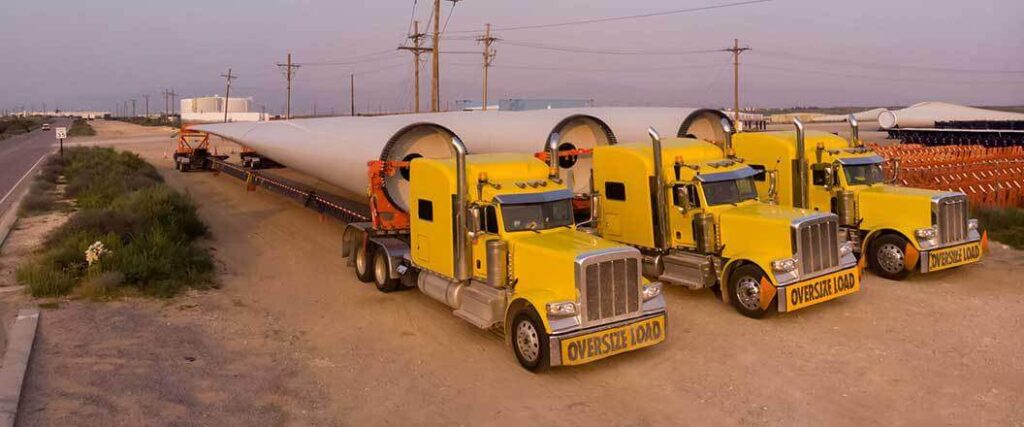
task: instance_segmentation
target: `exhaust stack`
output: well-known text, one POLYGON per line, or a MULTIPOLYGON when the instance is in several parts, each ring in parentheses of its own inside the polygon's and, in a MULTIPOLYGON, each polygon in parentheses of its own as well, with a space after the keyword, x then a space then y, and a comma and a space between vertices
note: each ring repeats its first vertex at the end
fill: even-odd
POLYGON ((452 137, 451 145, 455 154, 457 184, 455 205, 455 220, 454 269, 456 281, 468 281, 470 277, 470 261, 468 256, 469 250, 469 238, 468 215, 466 158, 467 150, 462 141, 457 137, 452 137))
POLYGON ((797 153, 796 164, 796 178, 794 187, 796 200, 794 200, 795 207, 806 209, 809 205, 808 180, 808 165, 806 156, 805 129, 803 124, 798 118, 794 118, 793 123, 796 129, 796 149, 797 153))
POLYGON ((654 167, 656 215, 660 228, 657 235, 661 237, 662 243, 658 246, 662 249, 668 249, 671 245, 671 232, 668 223, 668 207, 666 201, 665 190, 667 186, 664 176, 661 137, 653 127, 648 127, 648 133, 652 141, 653 159, 654 167))
POLYGON ((549 178, 550 179, 556 182, 560 182, 559 176, 558 149, 560 138, 560 136, 557 132, 550 135, 547 145, 548 156, 549 178))
POLYGON ((859 138, 859 122, 853 114, 849 114, 847 119, 850 125, 851 129, 851 135, 850 146, 855 148, 858 147, 862 147, 863 145, 859 138))
POLYGON ((722 118, 721 123, 724 134, 724 142, 723 149, 725 156, 730 158, 734 157, 733 145, 732 140, 735 130, 732 125, 732 122, 727 118, 722 118))

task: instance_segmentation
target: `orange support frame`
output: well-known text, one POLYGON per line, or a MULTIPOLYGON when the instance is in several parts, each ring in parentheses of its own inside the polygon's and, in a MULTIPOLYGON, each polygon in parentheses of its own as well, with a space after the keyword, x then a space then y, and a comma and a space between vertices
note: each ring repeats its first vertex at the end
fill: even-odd
POLYGON ((209 134, 204 132, 194 131, 185 126, 179 131, 178 145, 175 152, 175 153, 188 155, 197 150, 209 150, 209 134))
POLYGON ((373 229, 395 231, 408 230, 410 226, 409 214, 403 211, 393 204, 386 194, 385 183, 386 178, 395 175, 401 167, 409 167, 409 162, 395 161, 382 161, 378 160, 368 162, 369 187, 368 192, 373 229))

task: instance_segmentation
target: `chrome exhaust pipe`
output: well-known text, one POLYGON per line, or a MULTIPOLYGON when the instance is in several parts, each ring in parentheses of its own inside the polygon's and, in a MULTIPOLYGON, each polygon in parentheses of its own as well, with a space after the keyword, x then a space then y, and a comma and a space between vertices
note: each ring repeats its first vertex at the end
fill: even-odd
POLYGON ((454 269, 455 280, 460 281, 468 281, 470 277, 470 261, 468 255, 469 251, 468 200, 466 160, 467 150, 462 141, 457 137, 452 137, 451 144, 455 154, 457 187, 455 205, 455 220, 454 269))
POLYGON ((809 203, 808 184, 808 167, 806 155, 805 134, 805 128, 802 122, 798 118, 794 118, 793 123, 796 129, 797 173, 796 193, 795 195, 797 200, 793 201, 799 203, 798 208, 808 208, 809 203))
POLYGON ((863 146, 859 138, 859 122, 853 114, 849 114, 847 118, 851 128, 851 134, 850 147, 859 147, 863 146))
POLYGON ((653 157, 655 180, 655 191, 656 215, 659 225, 658 235, 661 237, 662 243, 658 248, 665 249, 671 248, 671 232, 668 223, 668 207, 666 201, 665 190, 667 186, 664 178, 662 145, 660 135, 653 127, 649 127, 648 132, 652 142, 653 157))
POLYGON ((547 145, 549 173, 549 179, 550 179, 556 182, 560 182, 559 176, 558 153, 558 148, 560 139, 560 135, 557 133, 552 133, 549 137, 547 145))
POLYGON ((727 118, 722 118, 721 123, 724 134, 725 132, 723 147, 723 151, 726 157, 732 158, 734 155, 732 139, 735 132, 734 128, 731 121, 727 118))

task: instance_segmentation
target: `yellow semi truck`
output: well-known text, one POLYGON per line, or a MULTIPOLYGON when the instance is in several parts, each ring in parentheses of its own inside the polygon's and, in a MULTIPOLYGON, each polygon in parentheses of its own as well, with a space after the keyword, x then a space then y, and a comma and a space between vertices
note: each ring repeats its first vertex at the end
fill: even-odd
POLYGON ((875 273, 888 279, 902 280, 914 269, 924 273, 942 270, 979 261, 984 251, 985 239, 979 233, 977 220, 970 218, 966 194, 894 186, 887 183, 882 168, 884 160, 859 141, 857 120, 850 116, 851 138, 849 142, 834 134, 805 130, 800 120, 794 119, 795 131, 741 133, 734 137, 735 153, 753 167, 763 172, 755 180, 759 188, 777 187, 779 204, 838 214, 841 229, 875 273))
MULTIPOLYGON (((596 147, 593 152, 593 186, 595 191, 591 207, 591 217, 597 233, 606 238, 636 247, 643 253, 643 274, 652 280, 694 289, 711 288, 743 315, 758 319, 770 311, 789 312, 856 292, 860 289, 860 273, 850 244, 840 238, 837 215, 771 205, 760 201, 753 179, 756 172, 736 159, 723 157, 717 145, 691 138, 662 138, 651 128, 651 143, 630 143, 596 147)), ((731 130, 726 119, 727 149, 731 130)))
POLYGON ((455 137, 451 142, 454 159, 417 158, 409 162, 370 162, 370 198, 373 221, 347 225, 344 235, 344 255, 349 257, 359 280, 375 283, 379 290, 387 292, 411 286, 452 308, 455 315, 480 328, 503 331, 520 365, 533 372, 550 366, 582 364, 662 342, 666 336, 666 314, 661 284, 642 279, 640 251, 575 229, 571 203, 572 193, 544 162, 526 154, 466 155, 466 147, 455 137), (404 213, 389 202, 384 191, 384 178, 398 171, 409 176, 409 213, 404 213))

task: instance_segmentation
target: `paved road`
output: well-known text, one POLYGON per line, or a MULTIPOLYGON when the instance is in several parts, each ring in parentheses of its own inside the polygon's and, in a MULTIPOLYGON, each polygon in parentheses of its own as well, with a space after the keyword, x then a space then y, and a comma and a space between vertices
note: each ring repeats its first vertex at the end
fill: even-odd
MULTIPOLYGON (((38 129, 26 134, 20 135, 0 141, 0 213, 6 210, 12 202, 12 191, 18 183, 42 157, 53 150, 53 146, 57 141, 54 137, 54 130, 44 131, 38 129)), ((71 123, 71 119, 54 119, 50 122, 52 127, 64 126, 69 127, 71 123)))

